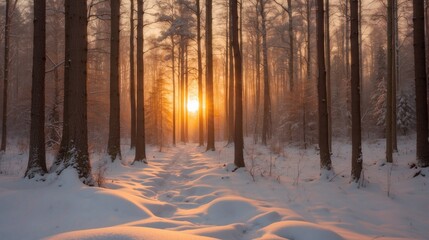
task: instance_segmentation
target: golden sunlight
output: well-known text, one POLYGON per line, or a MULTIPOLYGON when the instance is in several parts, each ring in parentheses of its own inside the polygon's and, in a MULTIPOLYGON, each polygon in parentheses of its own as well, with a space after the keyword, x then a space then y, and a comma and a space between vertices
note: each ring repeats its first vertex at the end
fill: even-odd
POLYGON ((187 104, 187 108, 188 112, 193 113, 197 112, 199 109, 199 102, 197 100, 193 99, 194 100, 189 100, 187 104))

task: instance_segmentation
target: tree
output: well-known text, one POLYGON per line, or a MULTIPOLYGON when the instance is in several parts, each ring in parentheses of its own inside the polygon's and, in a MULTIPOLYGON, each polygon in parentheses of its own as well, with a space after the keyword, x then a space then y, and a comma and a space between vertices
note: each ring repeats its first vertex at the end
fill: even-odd
POLYGON ((415 77, 416 115, 416 131, 417 135, 416 152, 418 164, 421 167, 429 167, 429 154, 428 131, 428 114, 427 91, 427 78, 426 65, 425 52, 424 9, 424 2, 420 0, 413 0, 413 16, 414 32, 413 36, 414 44, 415 77))
POLYGON ((134 37, 135 39, 134 30, 134 0, 131 0, 130 3, 130 51, 129 55, 130 59, 130 78, 130 105, 131 111, 130 109, 131 131, 131 140, 130 147, 131 149, 135 148, 136 140, 136 106, 135 75, 135 70, 134 41, 134 37))
POLYGON ((121 159, 120 140, 120 112, 119 75, 119 42, 120 20, 120 0, 110 0, 111 16, 111 27, 110 50, 110 105, 109 128, 108 153, 112 161, 118 158, 121 159))
POLYGON ((91 169, 88 150, 87 105, 87 33, 87 5, 85 0, 65 0, 65 55, 64 94, 63 131, 60 150, 52 169, 59 174, 66 168, 71 167, 77 171, 80 180, 86 184, 92 184, 91 169))
POLYGON ((325 0, 325 13, 326 17, 325 22, 326 27, 325 31, 326 35, 326 45, 325 43, 326 51, 326 80, 327 96, 327 100, 328 126, 328 141, 329 151, 331 154, 332 150, 332 124, 331 97, 332 93, 331 88, 331 54, 330 33, 330 2, 329 0, 325 0))
POLYGON ((233 44, 234 40, 233 37, 232 15, 232 11, 231 7, 232 2, 230 1, 229 13, 229 17, 227 17, 228 21, 229 37, 229 53, 228 51, 229 57, 229 75, 228 80, 229 78, 227 89, 228 89, 226 98, 228 102, 227 105, 227 118, 228 124, 227 122, 228 136, 228 144, 234 142, 235 134, 234 135, 235 127, 235 111, 234 113, 235 108, 234 103, 235 94, 234 87, 235 89, 234 81, 235 83, 234 66, 234 57, 235 57, 233 48, 233 44))
POLYGON ((202 109, 203 103, 203 89, 202 76, 203 72, 202 59, 201 36, 201 19, 200 0, 196 0, 196 7, 197 29, 197 42, 198 74, 198 100, 200 109, 199 109, 198 113, 199 133, 199 145, 202 146, 204 145, 204 122, 203 107, 202 109))
POLYGON ((143 24, 143 0, 137 0, 137 94, 136 117, 137 122, 136 127, 136 149, 135 158, 133 163, 138 162, 142 162, 147 164, 146 156, 145 139, 145 124, 144 91, 144 51, 143 24))
POLYGON ((392 156, 393 150, 393 124, 397 124, 393 119, 393 97, 394 99, 393 92, 393 82, 395 81, 393 78, 393 55, 392 57, 393 49, 393 5, 392 0, 388 0, 387 5, 387 66, 387 83, 386 112, 386 116, 385 120, 386 126, 386 161, 391 163, 393 160, 392 156))
POLYGON ((3 101, 2 124, 2 131, 1 140, 0 151, 5 152, 6 148, 7 134, 7 122, 8 100, 8 93, 9 69, 10 61, 9 57, 10 47, 10 33, 11 13, 16 7, 18 0, 15 0, 12 10, 10 4, 10 0, 6 0, 6 4, 5 8, 6 8, 5 18, 4 41, 4 65, 3 72, 4 70, 3 81, 3 101))
POLYGON ((294 84, 295 86, 294 79, 294 38, 293 13, 292 4, 291 0, 287 0, 288 7, 287 10, 288 15, 289 19, 289 25, 288 29, 289 35, 289 52, 290 50, 289 57, 289 69, 290 91, 292 92, 294 89, 294 84))
POLYGON ((362 159, 361 136, 361 123, 360 100, 360 77, 359 44, 359 25, 358 21, 359 19, 358 8, 359 10, 358 0, 350 0, 351 23, 350 24, 351 36, 350 34, 351 50, 351 86, 352 116, 352 166, 351 175, 352 181, 357 182, 359 181, 361 176, 362 166, 363 159, 362 159))
POLYGON ((316 20, 317 28, 317 45, 318 73, 318 101, 319 123, 319 139, 320 159, 321 169, 331 171, 332 165, 330 157, 328 137, 328 119, 327 96, 326 81, 325 58, 325 49, 324 42, 325 44, 324 29, 324 20, 323 1, 317 1, 317 16, 316 20))
POLYGON ((397 124, 398 128, 402 131, 402 134, 406 135, 408 131, 412 128, 415 122, 415 114, 416 116, 415 110, 411 104, 410 103, 410 99, 412 98, 403 92, 401 92, 398 97, 397 114, 398 118, 397 119, 397 124))
POLYGON ((263 116, 262 139, 262 144, 267 145, 267 140, 271 138, 272 131, 271 114, 271 108, 270 85, 269 77, 268 62, 268 52, 267 41, 266 18, 266 14, 265 10, 266 0, 259 0, 259 7, 261 18, 261 32, 262 36, 263 64, 264 88, 264 98, 263 103, 264 101, 263 116))
POLYGON ((238 167, 245 167, 244 159, 243 154, 244 145, 243 134, 243 105, 242 90, 243 86, 242 69, 242 61, 238 30, 238 21, 237 0, 230 0, 230 4, 232 31, 232 48, 233 48, 235 64, 234 63, 235 71, 235 95, 236 99, 235 104, 235 117, 234 152, 234 164, 238 167))
POLYGON ((392 43, 392 148, 394 152, 398 152, 397 139, 397 91, 398 73, 399 69, 398 65, 399 59, 399 55, 398 36, 399 38, 398 29, 398 5, 397 0, 392 0, 392 36, 393 34, 392 43))
POLYGON ((307 63, 306 70, 307 75, 306 80, 303 81, 303 90, 302 88, 303 94, 302 92, 303 96, 302 104, 303 102, 303 107, 302 111, 303 111, 302 121, 303 121, 302 125, 303 129, 303 139, 304 149, 307 149, 307 136, 306 132, 307 118, 307 82, 309 83, 310 82, 312 77, 311 66, 311 10, 312 6, 311 4, 311 0, 307 0, 306 5, 306 11, 307 33, 307 63))
POLYGON ((207 150, 215 151, 215 146, 214 125, 214 103, 213 80, 213 58, 212 35, 212 0, 206 0, 206 66, 206 93, 207 115, 207 150))
POLYGON ((385 125, 386 111, 386 96, 387 92, 386 85, 386 58, 385 49, 380 46, 377 51, 375 58, 375 66, 376 70, 375 75, 375 89, 373 94, 371 98, 373 108, 372 110, 372 114, 376 122, 376 126, 383 126, 384 133, 386 134, 385 128, 386 124, 385 125))
POLYGON ((255 38, 255 72, 256 70, 255 83, 256 87, 255 92, 255 117, 254 122, 255 120, 254 135, 255 143, 257 143, 258 139, 259 126, 260 104, 260 85, 261 73, 260 69, 261 63, 260 45, 261 41, 259 23, 259 0, 257 0, 255 6, 255 18, 256 18, 254 23, 256 35, 255 38))
POLYGON ((46 0, 34 0, 34 13, 33 52, 32 88, 31 115, 30 143, 29 158, 27 169, 24 177, 32 178, 38 175, 43 175, 47 172, 45 152, 45 134, 44 130, 45 122, 45 64, 46 60, 45 56, 46 42, 45 43, 46 35, 46 0))

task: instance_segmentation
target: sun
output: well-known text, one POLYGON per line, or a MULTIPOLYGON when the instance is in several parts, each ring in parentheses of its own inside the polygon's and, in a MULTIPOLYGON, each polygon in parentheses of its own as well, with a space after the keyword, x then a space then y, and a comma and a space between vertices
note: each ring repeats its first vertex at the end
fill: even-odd
POLYGON ((191 113, 194 113, 198 111, 199 109, 199 102, 196 100, 190 100, 189 102, 188 100, 187 107, 187 111, 191 113))

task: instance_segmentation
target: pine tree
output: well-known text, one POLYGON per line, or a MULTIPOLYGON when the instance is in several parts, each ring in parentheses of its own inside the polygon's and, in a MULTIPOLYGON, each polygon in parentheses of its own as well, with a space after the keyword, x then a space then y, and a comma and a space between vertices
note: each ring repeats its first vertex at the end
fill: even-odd
POLYGON ((130 0, 130 48, 129 52, 130 69, 129 77, 130 83, 130 113, 131 129, 130 127, 131 133, 130 135, 131 137, 130 147, 131 149, 135 148, 136 140, 136 106, 135 75, 135 58, 134 43, 135 39, 134 28, 135 24, 134 23, 134 0, 130 0))
POLYGON ((110 53, 110 104, 109 127, 109 134, 107 151, 112 161, 118 158, 121 159, 120 140, 120 95, 119 90, 120 86, 119 75, 119 44, 120 22, 120 0, 110 0, 111 16, 111 30, 110 53))
POLYGON ((207 66, 206 81, 206 93, 207 115, 207 150, 215 151, 215 141, 214 120, 214 102, 213 69, 213 48, 212 41, 213 43, 212 34, 212 0, 206 0, 206 62, 207 66))
POLYGON ((397 104, 398 102, 397 109, 397 125, 402 134, 406 135, 409 131, 409 130, 413 128, 415 124, 415 110, 413 106, 411 104, 411 97, 405 93, 401 92, 398 97, 397 104))
POLYGON ((45 64, 46 60, 45 56, 46 42, 46 4, 45 0, 34 0, 34 25, 33 42, 35 47, 33 49, 32 97, 31 116, 30 145, 30 149, 28 165, 25 175, 25 177, 32 178, 38 175, 44 175, 47 171, 45 153, 45 134, 44 130, 45 122, 45 64))
POLYGON ((385 123, 386 113, 386 98, 387 92, 385 78, 381 78, 377 83, 377 86, 374 95, 372 96, 373 108, 372 112, 373 116, 376 121, 376 125, 379 126, 383 126, 383 130, 384 129, 386 122, 385 123))
POLYGON ((351 33, 350 37, 351 47, 351 90, 352 112, 352 160, 351 158, 352 166, 351 177, 353 182, 359 182, 361 177, 363 158, 362 159, 361 134, 361 129, 360 92, 360 82, 361 78, 360 74, 359 47, 359 26, 358 21, 359 17, 358 10, 359 9, 358 5, 359 1, 355 0, 350 0, 351 23, 350 26, 351 33))
POLYGON ((261 25, 262 45, 262 49, 263 55, 262 53, 263 61, 262 60, 263 68, 263 79, 264 84, 263 101, 263 115, 262 138, 262 144, 267 145, 267 140, 271 139, 272 133, 271 101, 270 90, 270 85, 268 63, 268 51, 267 40, 266 17, 266 13, 265 8, 267 1, 265 0, 259 0, 259 8, 261 19, 261 25))
POLYGON ((65 59, 67 59, 65 64, 64 83, 64 108, 63 117, 64 121, 62 139, 59 153, 52 169, 59 174, 66 168, 71 167, 76 170, 81 181, 87 184, 92 184, 91 167, 89 159, 88 146, 87 107, 87 26, 88 22, 87 17, 87 3, 83 0, 65 0, 65 59))
POLYGON ((144 95, 144 48, 143 27, 144 29, 143 21, 143 17, 144 13, 143 8, 144 0, 137 0, 137 90, 136 119, 137 123, 136 126, 136 150, 134 162, 140 162, 147 163, 146 157, 145 124, 145 118, 144 95))
POLYGON ((417 140, 416 149, 417 160, 420 167, 429 167, 429 158, 428 127, 427 79, 425 52, 425 42, 424 35, 425 37, 424 24, 424 2, 420 0, 413 0, 413 14, 414 32, 413 36, 414 44, 415 79, 416 123, 417 140))
POLYGON ((327 170, 331 170, 332 166, 329 149, 328 124, 328 113, 327 98, 326 79, 325 56, 325 49, 324 45, 325 41, 324 32, 324 24, 323 1, 318 1, 317 6, 317 37, 318 59, 317 57, 318 65, 318 102, 319 124, 319 139, 320 157, 320 161, 321 169, 327 170))
POLYGON ((242 92, 243 87, 242 66, 242 61, 240 45, 238 35, 239 37, 238 23, 237 0, 231 0, 230 4, 232 32, 231 31, 233 41, 232 46, 234 54, 234 58, 235 62, 234 66, 235 80, 236 84, 235 89, 235 112, 234 147, 234 163, 236 167, 245 167, 243 152, 244 148, 243 131, 243 103, 242 92))

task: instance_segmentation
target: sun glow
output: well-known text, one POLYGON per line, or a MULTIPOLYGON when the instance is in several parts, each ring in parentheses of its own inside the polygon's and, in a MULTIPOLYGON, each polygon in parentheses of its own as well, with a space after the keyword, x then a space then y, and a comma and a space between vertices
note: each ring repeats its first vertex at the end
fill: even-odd
POLYGON ((196 100, 189 100, 187 104, 187 111, 191 113, 194 113, 198 111, 199 109, 199 102, 196 100))

